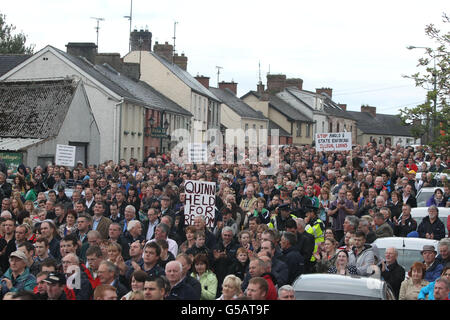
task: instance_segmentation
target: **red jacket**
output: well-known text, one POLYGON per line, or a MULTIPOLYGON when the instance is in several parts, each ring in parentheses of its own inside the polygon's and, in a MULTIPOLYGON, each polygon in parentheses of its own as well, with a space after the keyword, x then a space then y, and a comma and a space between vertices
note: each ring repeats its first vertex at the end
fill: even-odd
POLYGON ((266 296, 266 300, 277 300, 278 296, 277 297, 277 292, 276 288, 272 279, 274 277, 269 273, 267 273, 262 276, 267 282, 268 284, 268 291, 266 296))

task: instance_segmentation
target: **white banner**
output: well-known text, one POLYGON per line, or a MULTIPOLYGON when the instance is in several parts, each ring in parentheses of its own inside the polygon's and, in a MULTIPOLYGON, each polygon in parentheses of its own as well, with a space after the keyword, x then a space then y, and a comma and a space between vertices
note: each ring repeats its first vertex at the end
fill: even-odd
POLYGON ((207 144, 205 143, 189 143, 188 146, 188 162, 191 163, 206 163, 208 159, 207 154, 207 144))
POLYGON ((204 216, 208 227, 213 227, 214 223, 216 202, 215 196, 216 192, 216 183, 214 182, 197 181, 191 180, 186 180, 184 185, 186 197, 186 202, 184 208, 185 225, 193 225, 195 216, 199 215, 204 216))
POLYGON ((315 137, 315 146, 317 152, 322 151, 326 152, 331 151, 352 151, 352 132, 342 132, 340 133, 317 133, 315 137))
POLYGON ((75 146, 63 145, 57 144, 55 159, 55 164, 57 165, 73 167, 75 166, 75 158, 76 148, 75 146))

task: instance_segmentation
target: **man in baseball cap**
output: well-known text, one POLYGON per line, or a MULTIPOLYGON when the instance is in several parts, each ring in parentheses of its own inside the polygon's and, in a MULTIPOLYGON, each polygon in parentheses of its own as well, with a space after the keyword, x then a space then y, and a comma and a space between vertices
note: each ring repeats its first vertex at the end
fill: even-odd
POLYGON ((48 300, 68 300, 64 291, 66 283, 66 278, 64 274, 55 272, 56 273, 50 273, 47 278, 43 281, 47 283, 47 292, 48 300))
POLYGON ((1 284, 1 290, 2 296, 8 292, 16 292, 20 290, 28 290, 32 291, 36 285, 36 278, 31 274, 27 265, 28 259, 25 253, 20 250, 18 250, 11 253, 9 259, 10 267, 4 274, 0 280, 1 284))

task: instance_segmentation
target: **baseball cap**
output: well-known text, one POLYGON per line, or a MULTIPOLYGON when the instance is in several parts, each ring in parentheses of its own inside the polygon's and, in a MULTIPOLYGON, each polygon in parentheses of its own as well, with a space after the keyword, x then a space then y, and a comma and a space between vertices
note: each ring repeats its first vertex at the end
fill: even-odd
POLYGON ((18 251, 15 251, 10 254, 10 258, 13 257, 15 257, 21 259, 25 261, 29 260, 28 259, 24 252, 20 250, 16 250, 18 251))
POLYGON ((281 210, 290 210, 289 204, 282 204, 278 206, 278 209, 281 210))
POLYGON ((50 284, 62 284, 60 285, 66 284, 66 278, 64 274, 62 273, 50 273, 46 279, 42 281, 49 283, 50 284))
POLYGON ((408 171, 409 174, 416 174, 416 171, 412 170, 408 171))

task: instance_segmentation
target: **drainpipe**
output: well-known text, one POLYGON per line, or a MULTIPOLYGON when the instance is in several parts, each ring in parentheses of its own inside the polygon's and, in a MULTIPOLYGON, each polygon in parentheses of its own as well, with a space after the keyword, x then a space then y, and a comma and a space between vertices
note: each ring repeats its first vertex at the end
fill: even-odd
POLYGON ((120 103, 115 104, 114 111, 114 119, 113 124, 114 130, 113 128, 114 135, 113 140, 113 160, 118 163, 120 159, 121 147, 120 149, 121 143, 121 131, 122 125, 121 127, 122 112, 122 108, 120 108, 119 113, 119 117, 117 120, 117 113, 118 115, 117 107, 119 107, 123 104, 124 100, 123 98, 118 102, 120 103), (117 121, 119 121, 118 127, 117 125, 117 121), (114 159, 115 157, 117 157, 115 161, 114 159), (117 126, 118 128, 119 126, 118 131, 117 130, 117 126), (118 138, 118 142, 117 144, 117 140, 118 138))

